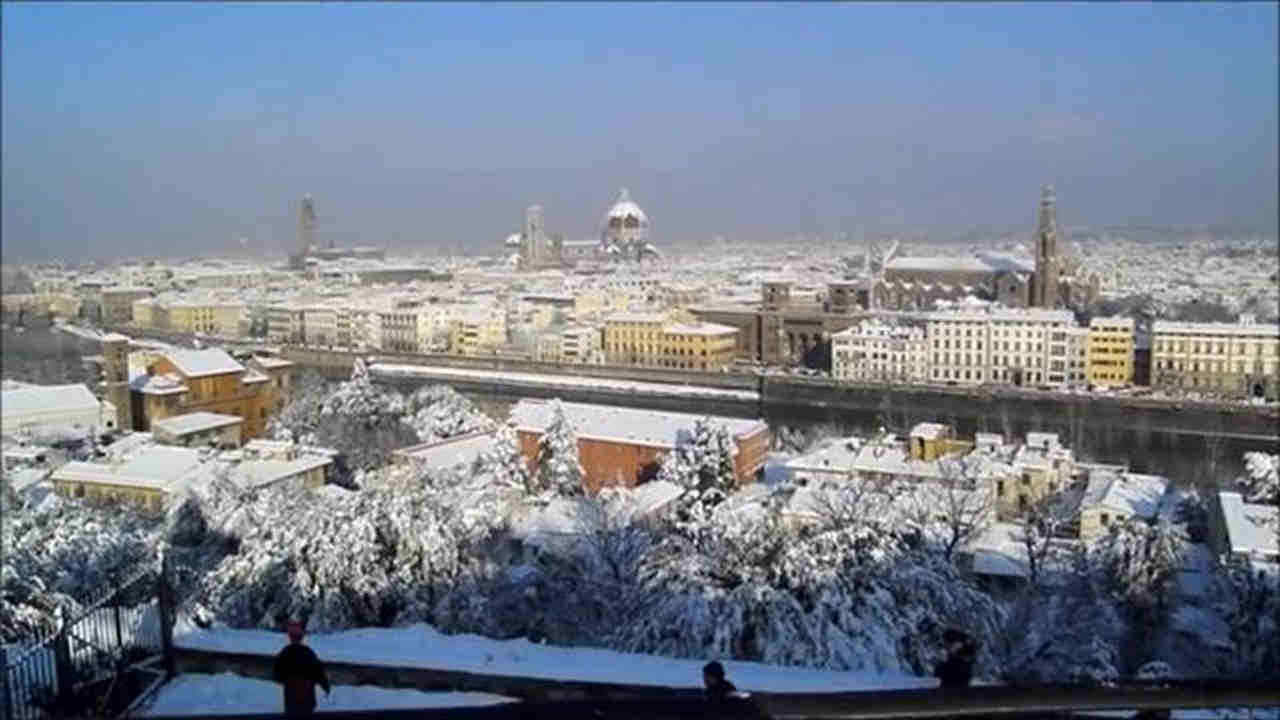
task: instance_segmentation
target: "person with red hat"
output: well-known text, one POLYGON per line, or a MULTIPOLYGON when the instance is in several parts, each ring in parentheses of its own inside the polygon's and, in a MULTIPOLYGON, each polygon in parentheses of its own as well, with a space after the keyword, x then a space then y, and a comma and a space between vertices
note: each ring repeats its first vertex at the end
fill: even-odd
POLYGON ((290 642, 276 657, 273 672, 274 681, 282 685, 285 715, 291 717, 308 716, 312 714, 317 704, 315 686, 320 685, 329 696, 330 686, 324 666, 313 650, 303 643, 304 627, 299 620, 290 620, 285 628, 290 642))

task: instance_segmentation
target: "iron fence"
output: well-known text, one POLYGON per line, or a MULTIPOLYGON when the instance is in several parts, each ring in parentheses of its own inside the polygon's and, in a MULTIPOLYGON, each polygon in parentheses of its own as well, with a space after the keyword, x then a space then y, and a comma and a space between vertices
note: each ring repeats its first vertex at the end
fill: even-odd
POLYGON ((78 711, 98 716, 118 713, 139 695, 153 691, 169 673, 172 619, 168 594, 153 562, 148 562, 106 587, 73 612, 59 607, 54 630, 18 648, 5 648, 0 655, 0 717, 4 720, 36 720, 78 711))

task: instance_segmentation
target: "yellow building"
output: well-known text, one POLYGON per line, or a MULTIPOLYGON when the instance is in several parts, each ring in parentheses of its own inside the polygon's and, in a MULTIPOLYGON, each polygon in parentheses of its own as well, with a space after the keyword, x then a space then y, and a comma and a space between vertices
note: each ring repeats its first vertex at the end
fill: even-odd
POLYGON ((1089 327, 1087 359, 1087 378, 1090 385, 1114 387, 1131 385, 1134 379, 1135 325, 1133 318, 1119 317, 1098 317, 1092 319, 1089 327))
POLYGON ((707 322, 679 323, 664 327, 660 337, 661 356, 659 365, 666 367, 710 371, 718 371, 731 365, 736 354, 738 328, 707 322))
POLYGON ((620 313, 609 317, 605 324, 604 343, 605 356, 610 364, 716 371, 730 365, 735 355, 738 329, 730 326, 690 320, 687 312, 674 311, 661 313, 620 313))
POLYGON ((454 318, 451 331, 450 349, 454 354, 471 355, 491 353, 506 342, 506 316, 503 311, 496 309, 471 309, 460 314, 454 318))
POLYGON ((202 462, 199 452, 188 448, 150 447, 135 457, 107 464, 82 462, 71 462, 58 469, 51 477, 55 491, 67 497, 100 502, 130 502, 146 510, 158 512, 163 510, 171 494, 176 492, 184 478, 189 478, 202 462))
POLYGON ((1280 325, 1256 323, 1253 315, 1242 315, 1238 323, 1198 323, 1155 321, 1152 328, 1151 381, 1153 387, 1196 391, 1241 398, 1263 398, 1274 400, 1280 397, 1277 376, 1280 371, 1280 325))

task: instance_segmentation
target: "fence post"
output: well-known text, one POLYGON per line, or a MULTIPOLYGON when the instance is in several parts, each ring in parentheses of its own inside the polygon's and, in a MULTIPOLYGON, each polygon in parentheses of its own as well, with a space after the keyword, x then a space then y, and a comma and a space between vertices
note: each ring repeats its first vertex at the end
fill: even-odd
POLYGON ((159 622, 163 660, 167 680, 172 678, 175 674, 175 660, 173 646, 173 627, 175 611, 173 593, 169 581, 171 570, 169 559, 167 553, 161 557, 161 564, 157 587, 157 614, 159 622))
POLYGON ((56 696, 59 707, 68 708, 72 702, 75 681, 74 668, 70 647, 70 628, 67 618, 67 612, 65 606, 59 606, 59 630, 54 641, 56 696))

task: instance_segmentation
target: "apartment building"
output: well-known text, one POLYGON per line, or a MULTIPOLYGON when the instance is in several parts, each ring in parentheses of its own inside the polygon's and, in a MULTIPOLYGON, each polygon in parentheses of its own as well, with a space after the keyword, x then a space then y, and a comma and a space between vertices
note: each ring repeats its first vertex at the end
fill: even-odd
POLYGON ((507 331, 506 314, 497 309, 481 308, 468 308, 457 315, 453 322, 450 344, 452 354, 474 355, 491 353, 506 342, 507 331))
POLYGON ((200 333, 221 337, 234 337, 239 334, 241 327, 240 319, 245 315, 245 305, 241 302, 208 298, 182 298, 157 303, 153 319, 158 329, 187 333, 200 333))
POLYGON ((268 340, 273 343, 301 343, 305 341, 305 308, 291 303, 279 302, 270 304, 266 309, 267 333, 268 340))
POLYGON ((1253 315, 1241 315, 1238 323, 1199 323, 1155 321, 1152 328, 1151 383, 1156 388, 1200 391, 1241 398, 1262 398, 1274 400, 1280 397, 1280 390, 1277 386, 1277 375, 1280 371, 1280 325, 1257 323, 1253 315))
POLYGON ((928 380, 928 344, 924 326, 893 323, 873 319, 864 321, 856 325, 831 335, 833 377, 839 380, 871 382, 876 381, 922 383, 928 380))
POLYGON ((610 316, 606 321, 604 333, 604 350, 607 360, 612 364, 704 370, 718 370, 731 364, 737 352, 738 328, 709 322, 691 320, 689 314, 683 311, 668 311, 657 313, 620 313, 610 316))
POLYGON ((569 363, 588 364, 597 364, 603 362, 603 334, 600 328, 587 326, 577 326, 564 329, 559 338, 558 361, 569 363))
POLYGON ((930 348, 930 381, 950 384, 975 385, 991 382, 1018 385, 1065 385, 1070 377, 1069 331, 1076 327, 1072 313, 1064 310, 991 308, 983 310, 942 311, 924 314, 930 348))
POLYGON ((1081 327, 1065 328, 1066 342, 1067 372, 1067 386, 1080 387, 1088 384, 1088 358, 1090 329, 1081 327))
POLYGON ((1119 317, 1096 317, 1090 321, 1088 340, 1088 381, 1091 385, 1109 387, 1120 387, 1132 384, 1134 379, 1135 325, 1133 318, 1119 317))
POLYGON ((133 305, 135 301, 152 296, 152 289, 144 287, 116 286, 101 289, 101 300, 102 322, 111 325, 121 325, 131 323, 133 319, 133 305))

